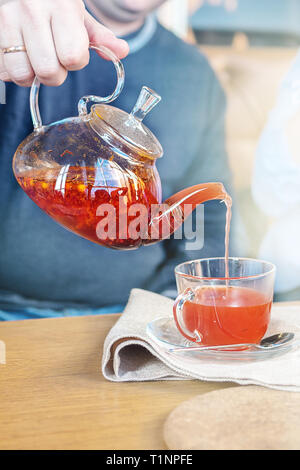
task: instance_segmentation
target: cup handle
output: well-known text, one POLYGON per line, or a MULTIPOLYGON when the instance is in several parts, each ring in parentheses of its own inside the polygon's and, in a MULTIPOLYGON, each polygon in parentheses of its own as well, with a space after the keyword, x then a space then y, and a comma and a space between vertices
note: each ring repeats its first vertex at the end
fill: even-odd
POLYGON ((176 298, 173 308, 173 313, 175 322, 177 327, 181 334, 185 337, 190 341, 200 343, 202 342, 202 335, 198 330, 194 330, 192 337, 191 335, 191 331, 187 330, 183 318, 183 310, 185 302, 189 301, 192 302, 195 297, 195 293, 192 288, 188 288, 176 298))
MULTIPOLYGON (((113 62, 116 70, 117 76, 117 84, 115 89, 112 94, 106 97, 100 97, 92 95, 86 96, 80 99, 78 105, 79 115, 82 116, 87 115, 87 105, 89 102, 100 103, 108 103, 113 101, 119 96, 123 89, 124 85, 125 75, 124 68, 122 63, 115 55, 112 51, 105 47, 90 46, 90 48, 99 52, 113 62)), ((36 76, 31 87, 30 100, 30 108, 33 125, 35 130, 40 130, 43 126, 38 103, 39 98, 40 82, 36 76)))

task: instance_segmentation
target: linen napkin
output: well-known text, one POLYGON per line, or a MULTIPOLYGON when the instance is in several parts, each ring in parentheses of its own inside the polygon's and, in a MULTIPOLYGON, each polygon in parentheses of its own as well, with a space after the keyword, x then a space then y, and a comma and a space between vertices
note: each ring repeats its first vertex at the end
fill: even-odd
MULTIPOLYGON (((179 380, 197 379, 205 381, 224 382, 234 382, 241 385, 253 384, 281 390, 300 392, 300 347, 281 355, 259 361, 216 360, 201 358, 197 355, 197 360, 191 360, 183 355, 169 353, 167 348, 147 335, 147 324, 157 318, 162 317, 172 316, 173 300, 155 293, 139 289, 133 289, 123 314, 111 330, 105 340, 102 361, 102 373, 106 379, 117 382, 134 381, 179 380)), ((282 331, 291 331, 300 334, 300 306, 289 306, 273 305, 270 326, 266 336, 282 331)))

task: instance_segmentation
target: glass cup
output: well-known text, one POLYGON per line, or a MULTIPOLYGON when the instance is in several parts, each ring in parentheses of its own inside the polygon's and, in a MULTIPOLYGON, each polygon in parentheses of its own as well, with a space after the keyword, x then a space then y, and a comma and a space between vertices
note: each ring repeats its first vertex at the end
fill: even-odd
POLYGON ((175 302, 173 312, 176 325, 181 334, 190 341, 199 343, 204 346, 213 346, 252 343, 259 343, 266 333, 270 320, 276 267, 268 262, 253 259, 241 258, 228 258, 228 277, 225 276, 226 268, 225 258, 211 258, 182 263, 175 268, 176 281, 179 295, 175 302))

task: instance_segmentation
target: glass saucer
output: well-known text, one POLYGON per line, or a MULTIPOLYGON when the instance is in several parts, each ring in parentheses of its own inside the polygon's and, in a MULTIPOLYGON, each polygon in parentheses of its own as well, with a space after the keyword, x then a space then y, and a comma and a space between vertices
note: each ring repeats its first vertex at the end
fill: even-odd
MULTIPOLYGON (((209 348, 196 351, 189 350, 185 351, 170 351, 174 348, 182 348, 199 347, 199 344, 189 341, 181 335, 177 328, 173 317, 160 317, 147 325, 147 332, 149 336, 155 343, 164 348, 164 350, 173 356, 181 356, 200 359, 229 360, 264 360, 279 356, 298 348, 300 344, 300 329, 292 325, 285 325, 285 331, 290 331, 294 333, 294 338, 290 341, 272 348, 258 350, 250 347, 243 349, 232 350, 224 349, 224 350, 209 348)), ((271 325, 266 335, 267 336, 280 332, 279 328, 276 332, 276 325, 271 325)))

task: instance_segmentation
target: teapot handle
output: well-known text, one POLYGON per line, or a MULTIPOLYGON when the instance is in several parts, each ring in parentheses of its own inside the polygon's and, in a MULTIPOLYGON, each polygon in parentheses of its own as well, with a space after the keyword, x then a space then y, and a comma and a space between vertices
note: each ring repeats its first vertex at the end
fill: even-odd
MULTIPOLYGON (((106 97, 100 97, 92 95, 86 96, 80 99, 78 105, 79 115, 82 116, 87 115, 87 105, 89 102, 100 103, 108 103, 114 101, 120 94, 124 86, 125 75, 124 68, 122 63, 115 55, 112 51, 105 47, 90 46, 90 50, 91 49, 98 51, 103 55, 113 62, 117 73, 117 84, 112 94, 106 97)), ((38 103, 39 96, 40 82, 36 76, 31 87, 30 100, 30 108, 34 129, 37 130, 43 126, 38 103)))

